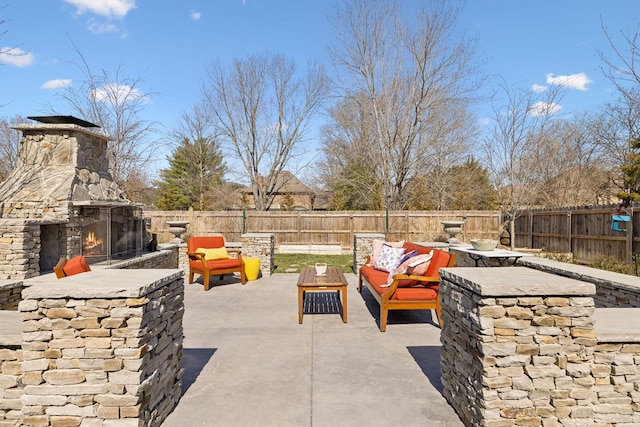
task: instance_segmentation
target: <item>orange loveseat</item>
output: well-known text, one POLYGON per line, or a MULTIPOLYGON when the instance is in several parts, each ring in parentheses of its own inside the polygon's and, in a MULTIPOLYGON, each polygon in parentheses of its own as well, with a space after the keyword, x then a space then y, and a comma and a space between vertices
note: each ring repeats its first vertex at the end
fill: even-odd
POLYGON ((385 333, 389 310, 435 310, 438 322, 441 326, 441 309, 439 291, 439 268, 454 267, 456 255, 442 250, 430 248, 412 243, 407 242, 402 245, 408 252, 416 250, 419 255, 428 254, 433 251, 431 260, 426 268, 424 275, 419 275, 404 274, 392 275, 392 281, 389 285, 390 272, 379 270, 370 265, 368 259, 366 264, 360 268, 358 284, 358 292, 361 292, 363 284, 380 304, 380 331, 385 333))

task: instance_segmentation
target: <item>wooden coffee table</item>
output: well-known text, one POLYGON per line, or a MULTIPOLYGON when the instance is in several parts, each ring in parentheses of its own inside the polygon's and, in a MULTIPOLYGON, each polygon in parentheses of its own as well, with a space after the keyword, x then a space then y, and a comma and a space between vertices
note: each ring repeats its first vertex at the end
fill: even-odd
POLYGON ((307 291, 337 291, 339 297, 341 297, 342 307, 342 314, 343 322, 347 324, 347 281, 341 269, 334 267, 328 267, 325 276, 316 276, 315 268, 304 268, 301 270, 297 284, 298 290, 298 316, 299 324, 302 324, 304 300, 307 291))

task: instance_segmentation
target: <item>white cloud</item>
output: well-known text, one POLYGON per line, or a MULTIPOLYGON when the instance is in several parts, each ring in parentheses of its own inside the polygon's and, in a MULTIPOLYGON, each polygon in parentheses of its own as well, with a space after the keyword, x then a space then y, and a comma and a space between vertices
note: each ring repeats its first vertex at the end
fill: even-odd
POLYGON ((534 116, 542 116, 548 114, 553 114, 559 112, 563 108, 560 104, 554 103, 548 103, 540 101, 530 107, 527 113, 534 116))
POLYGON ((128 85, 118 85, 113 83, 105 85, 101 88, 92 91, 91 95, 96 101, 114 104, 118 103, 121 104, 130 101, 137 101, 141 100, 145 102, 150 102, 150 100, 140 91, 128 85))
POLYGON ((535 83, 532 87, 533 92, 540 93, 544 92, 547 90, 547 86, 536 84, 535 83))
POLYGON ((18 67, 25 67, 31 65, 35 61, 35 57, 32 53, 23 51, 19 48, 4 47, 0 49, 0 63, 11 65, 18 67))
POLYGON ((82 14, 87 12, 106 17, 110 19, 122 19, 130 11, 136 7, 135 0, 63 0, 76 7, 76 14, 82 14))
POLYGON ((588 90, 587 84, 589 84, 593 82, 587 77, 586 73, 580 73, 569 75, 559 75, 557 76, 552 73, 546 74, 546 81, 548 84, 557 85, 573 89, 584 91, 588 90))
POLYGON ((55 90, 55 89, 68 87, 72 85, 72 80, 70 79, 54 79, 48 81, 41 85, 41 88, 51 90, 55 90))
POLYGON ((201 13, 196 11, 192 11, 190 14, 190 16, 193 21, 197 21, 201 19, 202 15, 201 13))
POLYGON ((116 33, 121 30, 115 24, 109 23, 102 23, 95 21, 90 21, 87 27, 88 30, 96 34, 111 33, 116 33))

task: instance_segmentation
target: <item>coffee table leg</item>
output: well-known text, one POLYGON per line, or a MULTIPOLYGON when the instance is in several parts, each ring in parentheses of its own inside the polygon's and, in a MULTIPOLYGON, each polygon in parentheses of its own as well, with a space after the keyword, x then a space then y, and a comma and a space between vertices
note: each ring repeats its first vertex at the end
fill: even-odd
POLYGON ((299 324, 302 324, 303 314, 304 289, 300 286, 298 289, 298 318, 299 324))
POLYGON ((348 310, 347 309, 347 291, 346 286, 342 286, 342 288, 340 292, 342 293, 343 316, 343 322, 347 324, 348 319, 347 314, 348 310))

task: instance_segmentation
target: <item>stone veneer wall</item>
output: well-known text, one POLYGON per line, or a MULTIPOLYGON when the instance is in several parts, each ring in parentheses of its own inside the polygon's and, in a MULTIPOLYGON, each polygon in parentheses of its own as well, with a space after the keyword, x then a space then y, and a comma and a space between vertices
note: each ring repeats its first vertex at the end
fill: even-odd
POLYGON ((366 257, 372 253, 374 239, 384 240, 386 235, 379 233, 356 233, 354 236, 354 256, 353 263, 354 273, 358 274, 361 266, 365 265, 366 257))
POLYGON ((2 345, 0 348, 0 369, 2 373, 0 377, 0 426, 5 427, 20 426, 23 417, 21 398, 23 394, 23 387, 21 383, 21 379, 22 351, 20 346, 12 346, 2 345))
POLYGON ((596 289, 593 284, 521 267, 489 268, 461 268, 441 269, 442 313, 443 317, 441 366, 445 397, 467 425, 490 426, 631 426, 640 424, 640 370, 640 345, 636 342, 597 342, 593 316, 595 309, 593 298, 596 289))
POLYGON ((108 426, 159 426, 176 404, 181 394, 184 297, 183 271, 177 270, 131 270, 101 269, 59 280, 50 275, 27 280, 19 308, 23 320, 21 377, 18 382, 24 386, 21 404, 23 426, 57 425, 108 426))
POLYGON ((0 427, 12 427, 20 425, 23 417, 22 412, 22 405, 21 398, 23 393, 22 372, 23 351, 21 345, 20 317, 17 311, 3 311, 0 311, 0 322, 2 325, 2 335, 0 335, 0 427))

